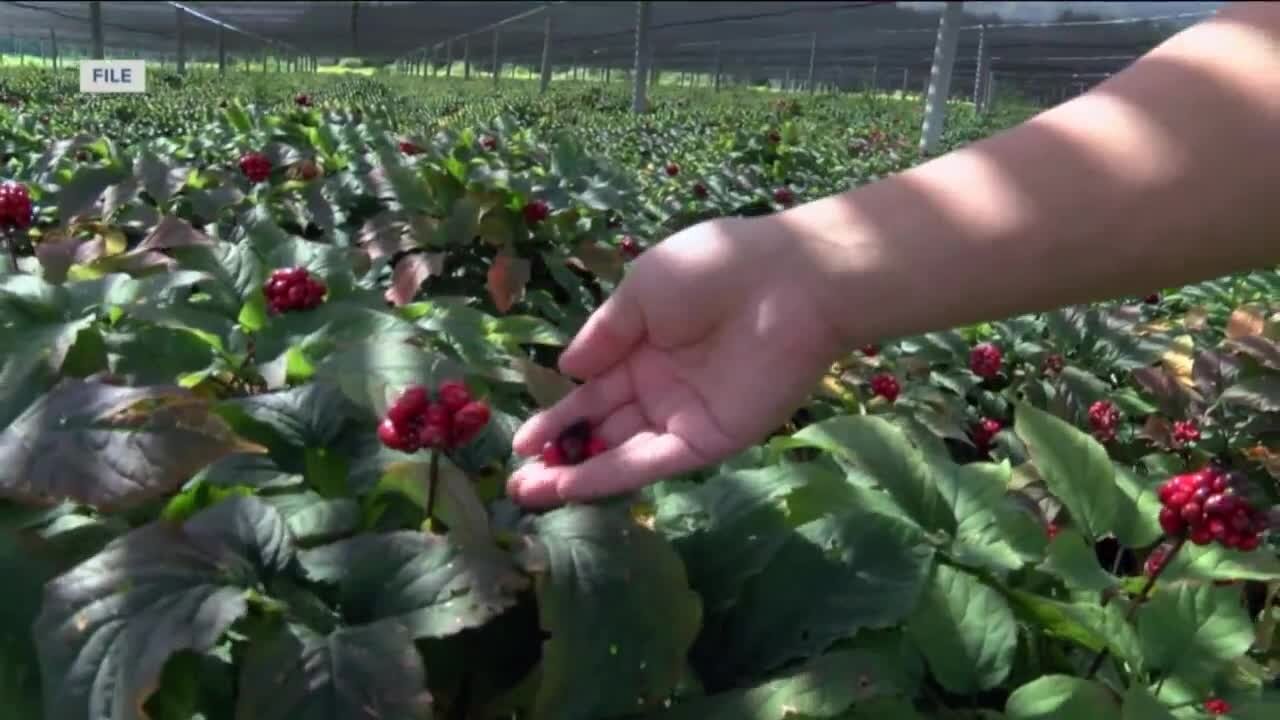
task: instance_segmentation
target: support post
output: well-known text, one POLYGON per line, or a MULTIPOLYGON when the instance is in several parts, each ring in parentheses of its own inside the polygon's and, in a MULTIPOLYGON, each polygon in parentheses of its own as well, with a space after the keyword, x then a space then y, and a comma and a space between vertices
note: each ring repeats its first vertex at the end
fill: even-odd
POLYGON ((988 70, 984 87, 984 95, 981 108, 982 113, 989 113, 992 107, 995 99, 995 75, 994 70, 988 70))
POLYGON ((544 94, 548 91, 551 80, 552 72, 551 56, 552 48, 552 36, 553 14, 552 6, 548 4, 544 10, 544 33, 540 73, 540 94, 544 94))
POLYGON ((943 130, 958 37, 958 29, 963 9, 963 1, 949 0, 940 17, 933 62, 926 99, 925 114, 920 143, 920 151, 923 156, 930 156, 935 153, 943 130))
POLYGON ((636 4, 637 16, 635 34, 635 56, 632 76, 633 80, 632 97, 632 112, 637 114, 644 113, 648 108, 646 83, 648 79, 650 66, 649 28, 652 12, 650 0, 638 0, 636 4))
POLYGON ((498 87, 500 76, 500 30, 496 27, 493 31, 492 60, 491 58, 492 76, 492 80, 495 87, 498 87))
POLYGON ((452 39, 447 39, 444 47, 445 55, 445 77, 450 79, 451 75, 453 61, 452 48, 452 39))
POLYGON ((470 40, 470 36, 469 35, 463 38, 463 49, 464 79, 469 80, 471 76, 470 40))
POLYGON ((905 96, 909 88, 909 68, 905 67, 903 69, 903 74, 902 91, 905 96))
POLYGON ((101 2, 94 0, 90 5, 91 38, 92 44, 92 59, 101 60, 105 58, 104 40, 101 9, 101 2))
POLYGON ((227 63, 225 41, 225 34, 223 26, 219 25, 217 29, 217 44, 218 72, 225 75, 227 63))
POLYGON ((806 83, 808 92, 813 95, 816 90, 815 78, 816 64, 817 38, 817 32, 811 33, 811 40, 809 60, 806 83))
POLYGON ((358 31, 359 9, 359 0, 352 0, 351 6, 350 21, 351 53, 352 57, 359 57, 359 38, 358 31))
POLYGON ((721 43, 717 42, 715 46, 713 84, 714 92, 720 92, 721 88, 723 67, 722 62, 722 52, 721 43))
POLYGON ((180 75, 185 74, 186 68, 185 12, 180 8, 175 8, 176 62, 176 72, 180 75))
POLYGON ((989 47, 985 41, 985 25, 979 25, 978 32, 977 57, 977 63, 974 80, 973 100, 976 110, 981 112, 985 96, 984 85, 988 75, 989 63, 989 47))
POLYGON ((57 69, 59 65, 59 57, 56 30, 50 28, 50 40, 51 62, 53 69, 57 69))

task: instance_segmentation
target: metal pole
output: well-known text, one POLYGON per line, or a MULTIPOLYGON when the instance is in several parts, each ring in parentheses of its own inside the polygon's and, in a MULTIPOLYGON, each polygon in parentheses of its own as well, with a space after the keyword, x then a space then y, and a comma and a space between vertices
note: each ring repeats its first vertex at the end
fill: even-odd
POLYGON ((722 63, 722 52, 721 43, 717 42, 715 46, 713 87, 715 92, 720 92, 721 88, 723 64, 722 63))
POLYGON ((909 68, 903 67, 903 76, 902 91, 904 95, 908 91, 909 87, 909 68))
POLYGON ((920 143, 921 155, 928 156, 934 154, 942 134, 958 37, 958 29, 963 9, 963 1, 952 0, 947 3, 940 18, 934 57, 926 100, 925 114, 920 143))
POLYGON ((470 35, 463 38, 463 52, 464 74, 464 79, 469 80, 471 76, 470 42, 470 35))
POLYGON ((978 32, 977 65, 975 72, 973 98, 975 109, 981 111, 984 97, 984 82, 988 76, 989 54, 989 48, 985 42, 985 25, 979 25, 978 32))
POLYGON ((989 70, 986 77, 986 82, 984 86, 984 91, 985 95, 983 99, 981 110, 984 114, 990 112, 995 99, 995 74, 993 70, 989 70))
POLYGON ((493 36, 492 59, 491 63, 492 67, 492 79, 495 87, 499 84, 500 72, 500 31, 496 27, 493 31, 493 36))
POLYGON ((176 72, 181 75, 185 73, 186 69, 186 52, 185 29, 185 12, 180 8, 175 8, 176 15, 175 19, 176 49, 176 72))
POLYGON ((816 91, 815 77, 817 42, 817 32, 811 33, 811 43, 809 61, 806 84, 809 93, 812 94, 816 91))
POLYGON ((90 13, 92 48, 92 59, 100 60, 105 58, 104 41, 101 10, 101 2, 94 1, 90 3, 90 13))
POLYGON ((878 57, 873 62, 873 64, 870 85, 871 94, 875 94, 878 89, 878 57))
POLYGON ((650 0, 637 0, 636 5, 637 15, 635 35, 635 54, 633 74, 632 105, 632 112, 638 114, 647 111, 647 93, 646 82, 648 78, 650 66, 649 29, 652 12, 650 0))
POLYGON ((451 77, 451 71, 453 62, 452 49, 452 40, 447 38, 445 45, 445 77, 447 78, 451 77))
POLYGON ((351 53, 353 57, 359 57, 359 43, 358 28, 359 6, 358 0, 353 0, 351 5, 350 22, 351 48, 351 53))
POLYGON ((219 25, 217 31, 217 42, 218 72, 225 75, 227 62, 225 43, 225 35, 223 26, 219 25))
POLYGON ((50 33, 51 62, 54 69, 58 68, 59 57, 58 50, 56 31, 51 28, 50 33))
POLYGON ((540 93, 544 94, 548 91, 552 74, 551 54, 552 42, 552 26, 553 22, 552 11, 552 6, 548 5, 545 10, 544 27, 544 38, 541 61, 540 93))

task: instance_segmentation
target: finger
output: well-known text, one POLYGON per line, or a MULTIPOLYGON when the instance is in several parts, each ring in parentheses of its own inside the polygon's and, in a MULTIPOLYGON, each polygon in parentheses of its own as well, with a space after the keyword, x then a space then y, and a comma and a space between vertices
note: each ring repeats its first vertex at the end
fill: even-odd
POLYGON ((559 358, 559 370, 575 378, 586 380, 602 374, 622 361, 644 337, 645 327, 643 312, 632 299, 624 283, 591 315, 559 358))
POLYGON ((524 456, 531 456, 541 451, 544 444, 558 436, 567 426, 584 417, 596 425, 620 407, 633 399, 631 384, 624 367, 617 367, 612 371, 578 386, 553 406, 531 417, 517 430, 512 442, 514 452, 524 456))
POLYGON ((593 430, 593 434, 603 439, 608 447, 616 447, 621 445, 638 433, 650 428, 650 424, 645 416, 638 403, 632 401, 617 409, 600 423, 598 427, 593 430))
POLYGON ((568 502, 584 502, 636 490, 660 479, 702 466, 705 460, 679 436, 645 431, 635 435, 620 446, 575 466, 546 467, 540 463, 533 463, 520 468, 512 477, 508 485, 508 496, 520 505, 531 508, 553 507, 568 502))

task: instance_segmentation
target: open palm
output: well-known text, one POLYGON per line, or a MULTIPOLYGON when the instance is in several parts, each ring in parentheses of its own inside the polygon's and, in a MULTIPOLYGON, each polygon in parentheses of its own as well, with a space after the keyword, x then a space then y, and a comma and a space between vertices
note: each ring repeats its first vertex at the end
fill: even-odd
POLYGON ((817 312, 802 253, 748 231, 746 221, 731 219, 700 224, 670 237, 637 260, 613 296, 587 322, 561 358, 561 371, 585 381, 556 405, 530 419, 516 434, 514 445, 519 455, 534 456, 566 427, 582 417, 589 420, 611 449, 577 466, 547 467, 535 461, 522 467, 512 476, 507 493, 523 506, 544 507, 627 492, 663 478, 725 459, 779 427, 807 395, 841 349, 829 323, 817 312))

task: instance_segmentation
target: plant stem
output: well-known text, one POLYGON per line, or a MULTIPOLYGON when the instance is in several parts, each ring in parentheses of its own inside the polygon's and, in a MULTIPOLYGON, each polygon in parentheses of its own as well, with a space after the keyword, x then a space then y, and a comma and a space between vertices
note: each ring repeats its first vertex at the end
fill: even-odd
MULTIPOLYGON (((1166 556, 1163 563, 1151 574, 1126 612, 1124 619, 1128 623, 1132 621, 1138 607, 1143 604, 1159 578, 1173 561, 1186 542, 1186 535, 1179 537, 1166 556)), ((1098 652, 1085 675, 1085 679, 1092 679, 1099 670, 1103 662, 1109 654, 1109 648, 1105 647, 1098 652)))
POLYGON ((430 458, 429 481, 428 495, 426 505, 426 513, 428 522, 434 524, 434 509, 437 492, 437 487, 439 479, 439 450, 432 449, 430 458))

